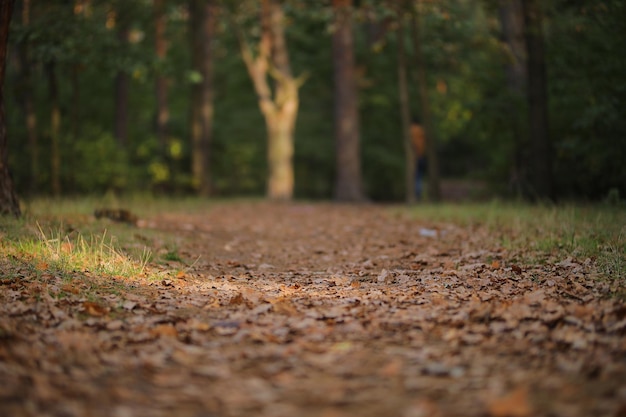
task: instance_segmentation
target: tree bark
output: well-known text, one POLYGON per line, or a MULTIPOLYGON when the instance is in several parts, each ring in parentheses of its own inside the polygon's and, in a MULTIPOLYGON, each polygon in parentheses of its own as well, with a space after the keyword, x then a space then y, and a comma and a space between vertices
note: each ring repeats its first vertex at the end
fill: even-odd
POLYGON ((58 86, 58 82, 56 72, 56 64, 53 60, 46 64, 46 70, 48 81, 48 88, 50 104, 50 162, 51 188, 53 196, 57 197, 61 196, 60 166, 61 168, 60 145, 61 113, 58 86))
POLYGON ((294 78, 291 72, 287 47, 284 34, 284 16, 281 6, 274 0, 262 0, 261 5, 261 37, 258 47, 258 55, 254 57, 242 34, 238 32, 240 48, 242 56, 258 97, 259 107, 265 119, 268 138, 268 170, 267 197, 274 200, 289 200, 293 198, 294 182, 294 173, 293 164, 295 124, 299 106, 298 89, 304 81, 304 77, 294 78), (274 88, 273 92, 268 79, 268 74, 274 79, 274 88))
POLYGON ((7 127, 4 108, 4 79, 6 63, 8 40, 9 28, 13 7, 13 0, 0 0, 0 214, 5 215, 9 214, 18 217, 21 215, 19 203, 14 188, 8 165, 8 140, 7 127))
POLYGON ((526 31, 525 35, 528 61, 528 95, 530 140, 532 153, 531 176, 533 189, 536 199, 553 199, 552 148, 548 131, 547 86, 546 69, 543 34, 543 18, 538 0, 523 0, 522 4, 526 31))
POLYGON ((396 37, 397 39, 397 60, 398 82, 398 91, 400 112, 401 118, 403 139, 405 151, 405 199, 407 204, 414 204, 416 199, 415 184, 416 158, 415 151, 412 143, 410 126, 411 122, 411 112, 410 108, 409 91, 407 76, 406 49, 405 44, 405 31, 404 18, 403 14, 404 10, 401 4, 398 9, 396 37))
MULTIPOLYGON (((162 73, 158 73, 156 78, 155 87, 157 108, 156 123, 156 136, 164 155, 166 155, 168 138, 169 109, 168 104, 168 80, 162 73)), ((164 63, 166 59, 168 45, 165 35, 166 26, 165 3, 166 0, 154 0, 153 4, 154 10, 155 40, 155 49, 157 58, 160 64, 164 63)))
MULTIPOLYGON (((33 86, 29 45, 27 41, 23 41, 19 46, 17 56, 19 63, 19 76, 20 80, 19 99, 23 112, 28 148, 30 163, 30 167, 29 190, 30 194, 36 194, 38 189, 39 169, 39 141, 37 131, 37 119, 34 102, 33 93, 33 86)), ((30 0, 23 0, 21 3, 21 12, 22 26, 26 28, 30 25, 30 18, 31 4, 30 0)))
POLYGON ((510 186, 517 195, 524 195, 527 188, 526 168, 525 157, 527 146, 524 133, 525 119, 521 116, 527 113, 524 104, 524 99, 527 86, 527 69, 526 46, 524 35, 524 21, 521 0, 501 0, 499 11, 503 41, 506 48, 507 62, 505 66, 506 79, 510 97, 505 110, 510 117, 513 140, 513 151, 510 178, 510 186))
POLYGON ((507 48, 507 59, 506 74, 508 89, 523 98, 527 83, 526 52, 526 46, 524 36, 524 18, 522 8, 522 0, 501 0, 499 11, 503 39, 507 48))
POLYGON ((332 0, 335 18, 335 29, 332 39, 334 74, 334 97, 335 106, 334 110, 336 161, 336 173, 335 198, 340 201, 360 201, 364 200, 360 160, 360 138, 357 91, 355 81, 355 67, 351 12, 352 0, 332 0))
POLYGON ((211 194, 210 155, 212 136, 214 112, 213 95, 213 52, 212 45, 216 29, 217 6, 214 0, 191 0, 190 4, 191 18, 191 36, 192 62, 193 69, 201 75, 200 85, 193 85, 191 95, 191 131, 192 153, 192 171, 194 187, 200 195, 207 196, 211 194))
MULTIPOLYGON (((415 68, 417 75, 417 83, 419 88, 419 92, 423 123, 425 133, 428 176, 428 196, 431 201, 436 202, 441 200, 440 180, 439 165, 437 149, 437 141, 436 137, 428 92, 428 86, 425 66, 421 42, 419 22, 419 15, 414 7, 412 17, 412 33, 415 57, 415 68)), ((418 6, 421 1, 418 0, 418 6)))
MULTIPOLYGON (((128 119, 129 105, 130 79, 129 74, 123 69, 119 69, 115 77, 114 86, 115 97, 114 124, 114 135, 120 147, 124 148, 128 147, 128 119)), ((127 19, 118 19, 117 37, 120 44, 125 45, 129 43, 129 29, 127 19)))

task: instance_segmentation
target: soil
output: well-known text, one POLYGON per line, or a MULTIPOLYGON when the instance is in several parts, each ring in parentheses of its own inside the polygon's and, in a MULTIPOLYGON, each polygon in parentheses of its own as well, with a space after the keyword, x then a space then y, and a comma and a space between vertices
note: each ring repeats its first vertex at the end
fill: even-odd
POLYGON ((161 214, 142 220, 135 234, 157 249, 163 236, 176 240, 177 252, 167 264, 150 267, 161 278, 130 281, 111 277, 109 289, 93 286, 91 299, 80 286, 101 279, 82 272, 83 284, 54 276, 35 276, 30 268, 13 268, 0 281, 0 416, 204 416, 332 417, 425 416, 626 416, 626 304, 609 296, 609 283, 600 275, 593 259, 556 259, 550 254, 504 248, 486 227, 426 223, 398 209, 369 205, 239 203, 220 205, 202 214, 161 214))

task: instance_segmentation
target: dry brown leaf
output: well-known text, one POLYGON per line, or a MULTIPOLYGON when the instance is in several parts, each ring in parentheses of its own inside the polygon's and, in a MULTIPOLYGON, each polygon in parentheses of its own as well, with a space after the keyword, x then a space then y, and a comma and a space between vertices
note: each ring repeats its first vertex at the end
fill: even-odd
POLYGON ((176 338, 178 335, 178 333, 176 329, 173 325, 168 323, 169 324, 161 324, 156 326, 150 330, 150 333, 155 336, 164 337, 176 338))
POLYGON ((48 263, 44 262, 40 262, 36 264, 35 267, 38 271, 43 271, 48 269, 49 267, 48 263))
POLYGON ((236 295, 230 298, 229 303, 231 305, 241 305, 245 303, 245 300, 242 294, 243 293, 237 293, 236 295))
POLYGON ((71 284, 66 284, 61 287, 62 291, 73 294, 75 295, 80 293, 80 289, 78 289, 75 285, 71 284))
POLYGON ((100 317, 105 315, 109 312, 108 308, 99 304, 95 302, 85 301, 82 305, 83 308, 85 313, 92 316, 96 317, 100 317))
POLYGON ((533 410, 529 401, 529 393, 527 387, 519 387, 502 397, 491 400, 488 405, 488 410, 491 417, 526 417, 532 415, 533 410))
POLYGON ((294 316, 298 314, 298 311, 293 304, 291 300, 287 298, 282 297, 278 299, 271 302, 275 313, 281 314, 289 316, 294 316))
POLYGON ((398 376, 401 372, 404 366, 404 362, 398 358, 394 358, 380 369, 378 373, 381 376, 387 378, 392 378, 398 376))
POLYGON ((61 245, 61 251, 66 254, 68 254, 72 252, 73 251, 74 245, 70 242, 63 242, 61 245))

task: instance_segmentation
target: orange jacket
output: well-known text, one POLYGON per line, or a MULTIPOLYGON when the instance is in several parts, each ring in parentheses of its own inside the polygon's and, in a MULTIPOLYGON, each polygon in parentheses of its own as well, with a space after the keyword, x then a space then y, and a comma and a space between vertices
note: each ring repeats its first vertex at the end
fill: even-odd
POLYGON ((424 130, 419 124, 413 123, 411 126, 410 130, 412 142, 416 155, 419 159, 425 155, 425 147, 426 147, 424 130))

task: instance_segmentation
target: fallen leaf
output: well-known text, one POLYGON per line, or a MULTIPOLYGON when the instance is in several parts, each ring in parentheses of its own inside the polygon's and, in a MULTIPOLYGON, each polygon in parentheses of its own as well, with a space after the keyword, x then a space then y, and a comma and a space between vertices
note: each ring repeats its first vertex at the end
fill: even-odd
POLYGON ((377 281, 379 283, 387 283, 391 280, 393 279, 393 275, 388 271, 389 270, 383 269, 378 276, 377 281))
POLYGON ((150 332, 152 335, 162 337, 168 337, 175 338, 179 335, 176 329, 173 325, 169 324, 160 324, 151 329, 150 332))
POLYGON ((61 251, 66 254, 68 254, 72 252, 74 247, 72 243, 70 242, 63 242, 61 245, 61 251))
POLYGON ((272 302, 273 309, 275 313, 291 316, 298 315, 298 310, 294 307, 293 302, 289 299, 282 297, 272 302))
POLYGON ((238 293, 230 299, 229 302, 230 305, 240 305, 245 303, 245 299, 242 294, 243 293, 238 293))
POLYGON ((493 417, 526 417, 532 415, 532 408, 529 402, 529 395, 527 387, 520 387, 502 397, 491 400, 488 405, 489 414, 493 417))
POLYGON ((36 264, 35 268, 39 271, 43 271, 48 269, 49 267, 48 263, 44 262, 40 262, 36 264))
POLYGON ((84 301, 82 305, 85 313, 95 317, 100 317, 105 315, 109 312, 108 308, 97 303, 88 301, 84 301))

